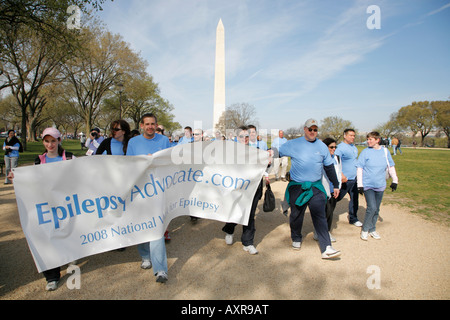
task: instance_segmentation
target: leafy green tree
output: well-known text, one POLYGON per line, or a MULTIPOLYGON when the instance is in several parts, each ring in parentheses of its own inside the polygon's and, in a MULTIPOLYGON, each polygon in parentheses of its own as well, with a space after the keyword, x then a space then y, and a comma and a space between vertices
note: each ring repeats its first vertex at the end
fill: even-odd
POLYGON ((423 146, 425 137, 429 134, 436 124, 436 110, 433 110, 432 105, 429 101, 421 101, 419 102, 414 102, 410 105, 400 108, 397 115, 397 122, 402 126, 412 131, 414 136, 420 131, 421 137, 421 146, 423 146))
POLYGON ((431 104, 433 109, 436 114, 436 126, 441 129, 442 129, 445 134, 447 137, 447 147, 450 148, 450 101, 433 101, 431 104))

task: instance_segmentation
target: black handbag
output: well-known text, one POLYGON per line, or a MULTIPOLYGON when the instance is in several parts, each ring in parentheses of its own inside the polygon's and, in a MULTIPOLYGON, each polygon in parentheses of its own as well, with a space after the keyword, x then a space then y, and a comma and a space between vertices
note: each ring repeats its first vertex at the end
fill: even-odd
POLYGON ((275 197, 271 189, 270 184, 266 185, 266 190, 264 196, 263 211, 266 212, 270 212, 274 210, 275 208, 275 197))

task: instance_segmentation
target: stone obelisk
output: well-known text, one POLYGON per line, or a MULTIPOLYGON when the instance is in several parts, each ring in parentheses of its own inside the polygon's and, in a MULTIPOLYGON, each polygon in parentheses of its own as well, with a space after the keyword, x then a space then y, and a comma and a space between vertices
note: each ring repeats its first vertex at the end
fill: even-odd
POLYGON ((214 130, 216 130, 216 126, 221 116, 225 110, 225 32, 223 24, 220 18, 216 31, 216 45, 215 68, 215 73, 214 96, 214 103, 213 126, 214 130))

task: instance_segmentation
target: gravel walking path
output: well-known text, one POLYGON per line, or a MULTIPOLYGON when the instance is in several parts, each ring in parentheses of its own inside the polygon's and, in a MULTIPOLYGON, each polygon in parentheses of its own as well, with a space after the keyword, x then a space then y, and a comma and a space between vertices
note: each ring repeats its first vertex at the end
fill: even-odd
MULTIPOLYGON (((45 279, 37 271, 20 225, 13 186, 3 184, 0 188, 0 300, 21 299, 159 299, 170 300, 174 299, 259 300, 334 299, 450 299, 449 249, 450 245, 449 229, 409 213, 403 208, 383 204, 380 213, 384 220, 376 225, 382 239, 363 241, 359 239, 360 229, 347 223, 348 196, 337 205, 334 218, 333 235, 338 241, 332 245, 343 252, 340 259, 331 261, 321 259, 318 243, 313 238, 313 228, 308 210, 303 227, 304 240, 300 251, 292 251, 288 218, 281 213, 279 203, 275 212, 263 212, 261 199, 256 216, 256 235, 255 244, 260 253, 252 256, 243 251, 240 241, 241 227, 236 228, 234 245, 225 245, 221 222, 203 219, 193 225, 187 216, 178 217, 170 223, 169 228, 172 239, 167 245, 169 272, 169 281, 165 284, 156 283, 152 271, 141 269, 136 245, 121 252, 113 251, 84 258, 78 261, 81 272, 81 288, 69 290, 66 283, 69 276, 63 266, 59 288, 52 292, 45 292, 45 279)), ((282 199, 287 182, 272 182, 272 188, 278 201, 282 199)), ((358 215, 362 221, 365 210, 365 199, 360 195, 360 209, 358 215)))

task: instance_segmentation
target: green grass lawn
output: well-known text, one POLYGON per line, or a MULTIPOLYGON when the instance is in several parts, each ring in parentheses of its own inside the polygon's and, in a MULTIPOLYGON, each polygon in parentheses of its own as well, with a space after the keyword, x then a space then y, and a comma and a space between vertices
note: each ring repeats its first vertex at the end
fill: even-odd
MULTIPOLYGON (((396 168, 399 179, 399 185, 396 192, 386 189, 383 203, 397 204, 409 208, 411 212, 418 214, 427 219, 450 225, 450 150, 422 149, 402 148, 403 155, 392 156, 396 164, 396 168)), ((41 142, 29 142, 27 151, 21 154, 19 160, 19 165, 33 164, 37 155, 42 153, 44 149, 41 142)), ((73 152, 75 156, 81 156, 85 155, 86 150, 82 150, 78 140, 64 140, 63 147, 68 151, 73 152)), ((360 151, 365 147, 357 147, 360 151)))

